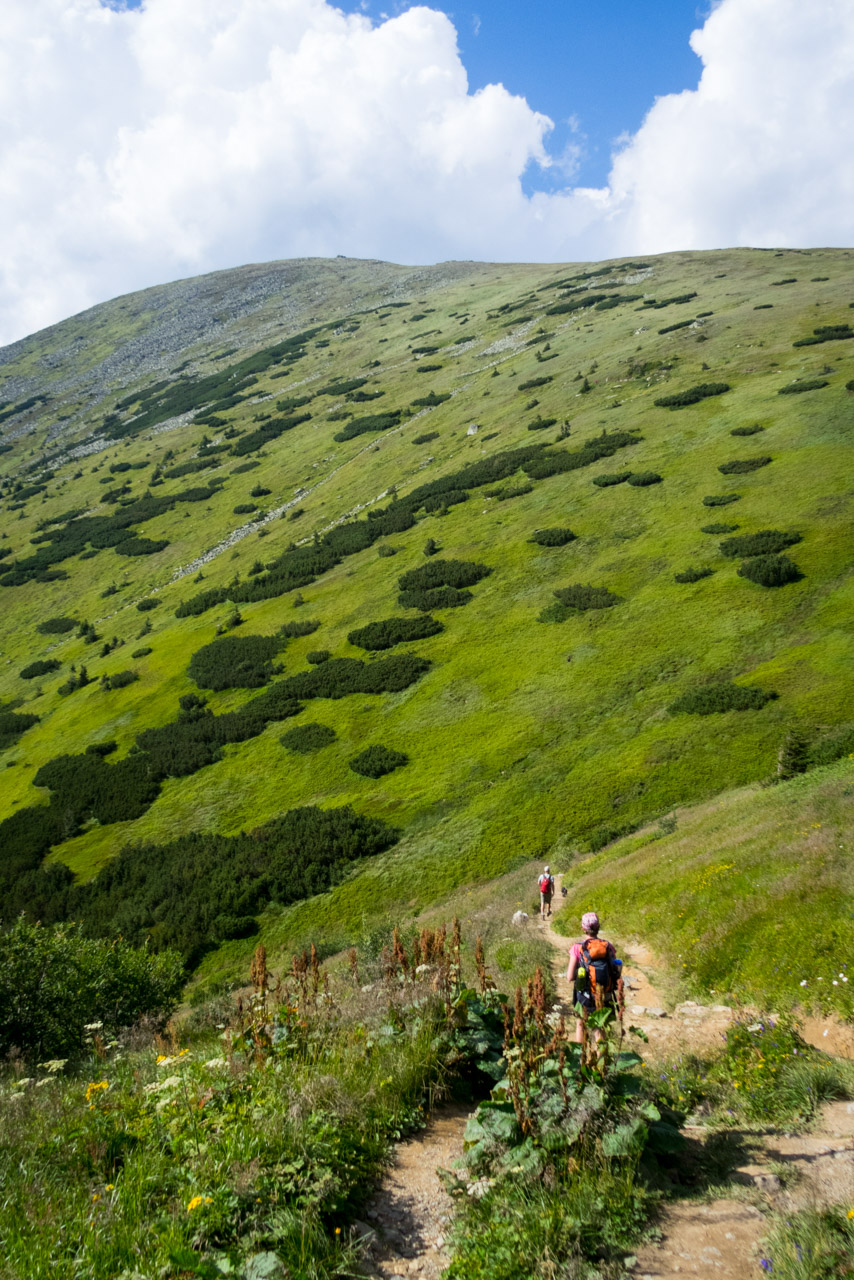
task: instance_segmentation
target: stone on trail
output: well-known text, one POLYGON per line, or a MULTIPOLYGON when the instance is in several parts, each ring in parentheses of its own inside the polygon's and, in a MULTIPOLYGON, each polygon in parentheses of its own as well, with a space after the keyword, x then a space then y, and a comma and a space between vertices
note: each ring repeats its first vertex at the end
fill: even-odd
POLYGON ((667 1018, 667 1013, 664 1009, 651 1007, 646 1007, 646 1016, 657 1018, 667 1018))

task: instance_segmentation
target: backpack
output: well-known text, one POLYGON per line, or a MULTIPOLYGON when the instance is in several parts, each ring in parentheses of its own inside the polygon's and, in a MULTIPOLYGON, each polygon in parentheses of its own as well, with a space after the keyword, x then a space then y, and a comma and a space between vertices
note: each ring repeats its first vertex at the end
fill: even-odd
POLYGON ((607 941, 589 937, 581 946, 581 956, 586 969, 586 978, 581 985, 595 999, 597 991, 601 993, 603 1003, 612 1000, 616 992, 617 978, 615 967, 609 957, 607 941))
POLYGON ((540 892, 544 894, 550 892, 552 884, 552 876, 544 874, 540 878, 539 885, 540 892))

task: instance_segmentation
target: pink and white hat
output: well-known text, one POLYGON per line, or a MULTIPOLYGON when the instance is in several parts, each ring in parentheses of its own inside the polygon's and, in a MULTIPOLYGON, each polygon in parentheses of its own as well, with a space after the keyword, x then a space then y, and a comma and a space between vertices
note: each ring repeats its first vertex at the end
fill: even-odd
POLYGON ((581 924, 584 931, 594 931, 598 930, 600 924, 598 915, 594 912, 585 912, 581 919, 581 924))

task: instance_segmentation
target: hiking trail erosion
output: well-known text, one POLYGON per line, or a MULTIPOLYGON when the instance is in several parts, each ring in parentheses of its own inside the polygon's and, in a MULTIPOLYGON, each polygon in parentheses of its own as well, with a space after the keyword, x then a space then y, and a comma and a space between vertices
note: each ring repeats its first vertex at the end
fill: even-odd
MULTIPOLYGON (((809 1133, 743 1132, 736 1129, 726 1135, 732 1151, 732 1171, 721 1180, 737 1189, 735 1196, 698 1196, 663 1203, 656 1225, 657 1240, 640 1246, 624 1266, 638 1280, 684 1280, 688 1277, 740 1280, 765 1274, 760 1264, 762 1239, 768 1234, 771 1214, 841 1203, 854 1204, 854 1102, 826 1102, 809 1133)), ((379 1278, 416 1276, 437 1280, 450 1261, 445 1245, 455 1206, 436 1170, 451 1169, 462 1154, 465 1125, 475 1106, 451 1103, 436 1108, 422 1133, 398 1145, 388 1172, 366 1208, 365 1221, 355 1224, 365 1246, 364 1274, 379 1278)), ((735 1012, 729 1007, 685 1001, 671 1009, 655 982, 666 971, 643 944, 613 939, 624 962, 626 1025, 639 1027, 649 1038, 642 1050, 647 1062, 671 1061, 686 1053, 702 1055, 718 1049, 735 1012)), ((566 978, 570 940, 554 932, 550 921, 533 917, 525 927, 542 929, 553 948, 553 971, 559 1003, 570 1023, 573 995, 566 978)), ((806 1019, 803 1036, 817 1047, 840 1056, 854 1057, 854 1033, 850 1027, 818 1018, 806 1019)), ((712 1134, 699 1116, 682 1130, 695 1154, 712 1134)), ((564 904, 559 890, 554 899, 555 912, 564 904)))

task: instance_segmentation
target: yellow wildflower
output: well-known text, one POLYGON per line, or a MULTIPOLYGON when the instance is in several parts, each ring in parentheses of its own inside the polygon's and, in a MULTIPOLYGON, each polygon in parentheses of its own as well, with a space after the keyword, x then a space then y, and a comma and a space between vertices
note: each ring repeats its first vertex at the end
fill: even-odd
POLYGON ((203 1205, 212 1203, 212 1199, 209 1197, 205 1197, 198 1195, 191 1198, 187 1205, 187 1211, 192 1212, 203 1205))
POLYGON ((103 1080, 99 1082, 90 1082, 87 1087, 85 1097, 86 1102, 91 1103, 92 1098, 100 1091, 109 1089, 109 1081, 103 1080))

